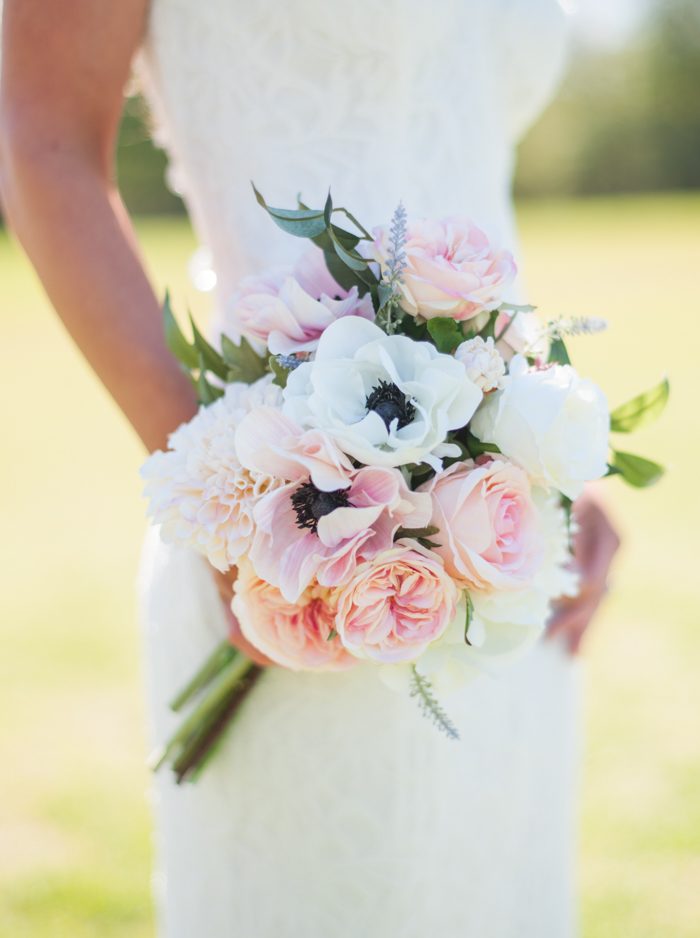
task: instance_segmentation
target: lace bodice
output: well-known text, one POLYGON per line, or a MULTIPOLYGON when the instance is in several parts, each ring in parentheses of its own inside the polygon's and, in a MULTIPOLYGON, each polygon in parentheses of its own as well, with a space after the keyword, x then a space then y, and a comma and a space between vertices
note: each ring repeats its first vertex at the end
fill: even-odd
POLYGON ((153 0, 147 34, 138 67, 154 113, 156 140, 169 152, 171 185, 184 196, 201 240, 211 248, 222 294, 227 295, 241 275, 288 258, 301 244, 278 232, 252 198, 251 178, 271 203, 291 207, 299 191, 309 204, 321 204, 330 185, 337 204, 346 204, 369 226, 385 221, 401 198, 412 215, 466 213, 513 249, 510 189, 514 144, 548 97, 563 59, 565 16, 556 0, 353 0, 254 0, 153 0))

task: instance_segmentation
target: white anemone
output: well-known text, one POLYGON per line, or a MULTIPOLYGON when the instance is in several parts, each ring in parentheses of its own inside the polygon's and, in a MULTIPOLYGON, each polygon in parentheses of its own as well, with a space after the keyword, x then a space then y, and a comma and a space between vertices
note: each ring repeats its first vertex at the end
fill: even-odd
POLYGON ((323 332, 314 360, 303 364, 290 374, 284 394, 284 412, 304 427, 317 427, 332 436, 344 452, 367 465, 397 466, 424 461, 439 469, 441 456, 459 455, 458 447, 445 443, 448 432, 466 425, 481 401, 482 392, 468 377, 462 364, 449 355, 439 353, 431 343, 414 341, 403 335, 387 335, 373 323, 355 317, 336 321, 323 332))

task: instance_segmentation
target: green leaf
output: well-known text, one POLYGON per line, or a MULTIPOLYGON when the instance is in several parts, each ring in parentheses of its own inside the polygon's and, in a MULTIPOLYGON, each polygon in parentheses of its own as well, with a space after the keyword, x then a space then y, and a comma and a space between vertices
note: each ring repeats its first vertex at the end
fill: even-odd
POLYGON ((200 361, 198 366, 203 370, 210 371, 222 380, 226 380, 228 370, 225 362, 221 355, 213 348, 200 332, 197 327, 191 314, 189 316, 193 332, 194 342, 194 346, 199 356, 200 361))
POLYGON ((273 383, 282 388, 286 387, 288 376, 290 372, 279 361, 276 355, 269 355, 268 363, 270 370, 274 375, 273 383))
POLYGON ((614 409, 610 415, 612 431, 624 433, 630 432, 658 417, 664 409, 668 401, 670 390, 669 380, 664 379, 661 383, 614 409))
POLYGON ((349 221, 362 233, 362 240, 372 241, 373 239, 371 235, 351 213, 343 207, 333 208, 334 213, 343 213, 349 221))
POLYGON ((424 714, 448 737, 455 740, 459 740, 459 733, 449 717, 436 698, 431 685, 427 678, 418 671, 416 665, 412 663, 411 667, 412 675, 410 689, 410 696, 416 698, 424 714))
POLYGON ((430 550, 434 550, 438 549, 441 545, 440 543, 431 540, 427 538, 419 537, 417 540, 419 544, 425 548, 430 550))
POLYGON ((338 635, 338 633, 336 629, 332 628, 329 633, 326 640, 330 642, 331 641, 335 639, 338 635))
POLYGON ((187 370, 198 367, 198 356, 195 347, 186 340, 178 325, 171 308, 169 292, 166 291, 163 306, 163 319, 166 343, 168 348, 187 370))
POLYGON ((346 266, 355 271, 367 271, 369 261, 362 257, 353 249, 348 249, 344 246, 340 237, 336 233, 334 226, 327 229, 335 251, 338 256, 346 266))
POLYGON ((449 354, 463 341, 464 337, 462 332, 456 321, 448 317, 438 317, 427 320, 427 330, 435 345, 439 352, 449 354))
POLYGON ((499 314, 499 309, 490 312, 488 321, 477 334, 479 336, 485 340, 489 338, 495 338, 495 330, 496 324, 499 314))
POLYGON ((264 376, 267 371, 267 363, 266 359, 258 355, 244 336, 238 346, 222 333, 221 339, 223 360, 227 368, 225 380, 229 382, 237 381, 250 384, 264 376))
POLYGON ((302 208, 294 210, 277 208, 268 206, 264 198, 252 183, 257 203, 264 208, 279 227, 286 232, 295 236, 305 238, 313 238, 322 233, 326 230, 326 223, 323 210, 314 210, 302 208))
POLYGON ((416 539, 423 538, 428 538, 433 535, 439 533, 439 527, 433 525, 429 525, 421 528, 399 528, 395 535, 395 539, 397 540, 401 538, 412 538, 416 539))
POLYGON ((472 622, 474 609, 473 603, 470 595, 467 591, 466 596, 466 610, 465 623, 464 640, 467 645, 471 646, 471 643, 468 637, 468 632, 472 622))
MULTIPOLYGON (((465 445, 469 456, 473 459, 485 454, 501 454, 499 447, 495 444, 481 441, 469 431, 466 432, 465 445)), ((460 443, 459 439, 454 442, 460 443)))
POLYGON ((208 405, 212 403, 223 395, 224 391, 220 388, 210 384, 206 377, 203 360, 200 355, 200 372, 196 382, 196 387, 199 404, 208 405))
POLYGON ((353 287, 357 287, 359 296, 363 296, 370 291, 370 286, 353 270, 346 266, 333 248, 329 252, 324 252, 324 257, 328 271, 336 282, 344 289, 350 291, 353 287))
POLYGON ((612 468, 621 475, 626 482, 632 486, 640 488, 651 486, 663 476, 665 470, 661 465, 645 458, 632 454, 613 450, 613 457, 612 468))
POLYGON ((548 362, 563 365, 571 364, 570 359, 565 343, 561 338, 556 338, 551 341, 548 358, 548 362))

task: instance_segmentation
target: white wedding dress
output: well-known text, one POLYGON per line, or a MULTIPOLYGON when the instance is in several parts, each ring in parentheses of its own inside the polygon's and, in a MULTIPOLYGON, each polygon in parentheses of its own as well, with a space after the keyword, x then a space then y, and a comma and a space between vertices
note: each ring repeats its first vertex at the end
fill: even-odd
MULTIPOLYGON (((568 938, 574 933, 572 881, 576 747, 576 668, 556 644, 542 642, 498 676, 481 678, 443 702, 462 734, 459 743, 446 739, 421 714, 415 702, 384 687, 370 666, 339 674, 302 674, 270 669, 260 680, 205 774, 195 785, 176 786, 165 771, 156 778, 158 897, 161 935, 172 938, 568 938)), ((412 215, 470 214, 495 240, 516 249, 510 190, 514 144, 547 99, 560 68, 565 42, 565 16, 555 0, 246 0, 154 0, 138 68, 153 109, 158 138, 170 154, 172 179, 186 200, 199 235, 212 251, 222 301, 242 275, 292 257, 304 244, 280 232, 252 198, 251 178, 271 203, 291 208, 299 191, 311 205, 320 205, 328 189, 368 226, 386 221, 401 198, 412 215)), ((226 631, 226 621, 207 564, 199 556, 163 545, 154 529, 147 540, 142 573, 142 603, 146 632, 153 741, 162 741, 177 723, 166 704, 226 631)))

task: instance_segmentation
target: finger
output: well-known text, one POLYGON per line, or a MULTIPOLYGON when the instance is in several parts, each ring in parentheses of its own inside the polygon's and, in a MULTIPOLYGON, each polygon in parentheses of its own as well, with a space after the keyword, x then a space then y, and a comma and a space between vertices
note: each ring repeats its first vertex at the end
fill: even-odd
POLYGON ((549 637, 566 634, 576 630, 582 622, 587 626, 596 611, 599 601, 597 596, 582 598, 559 610, 550 621, 547 632, 549 637))

